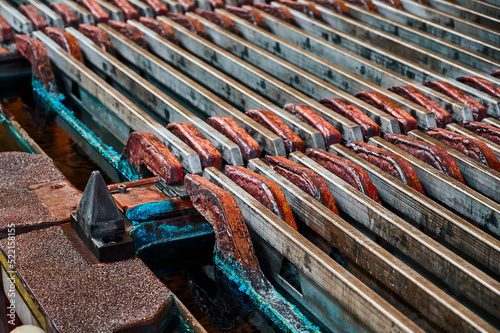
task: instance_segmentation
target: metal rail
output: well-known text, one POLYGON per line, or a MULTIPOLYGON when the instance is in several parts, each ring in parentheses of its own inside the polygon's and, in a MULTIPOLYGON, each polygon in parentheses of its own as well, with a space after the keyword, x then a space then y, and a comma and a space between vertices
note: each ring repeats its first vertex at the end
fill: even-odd
POLYGON ((394 153, 404 158, 411 164, 419 179, 426 194, 429 195, 457 211, 472 219, 498 236, 500 236, 500 204, 473 190, 451 177, 441 172, 437 172, 435 169, 403 150, 379 137, 374 137, 369 139, 369 143, 394 153))
MULTIPOLYGON (((403 24, 389 17, 385 17, 379 14, 364 10, 349 3, 345 3, 348 7, 353 18, 373 28, 399 38, 414 45, 424 48, 475 69, 487 73, 499 67, 498 63, 495 59, 499 59, 500 53, 500 48, 490 45, 492 48, 480 45, 468 49, 464 47, 465 43, 459 36, 452 36, 457 33, 453 30, 443 31, 443 35, 434 35, 415 28, 409 25, 403 24), (456 39, 460 44, 456 44, 449 42, 456 39)), ((318 10, 320 10, 325 20, 325 15, 330 16, 330 11, 322 6, 317 5, 318 10)), ((388 45, 379 45, 382 47, 392 47, 392 43, 388 45)), ((464 39, 466 42, 469 36, 465 36, 464 39)), ((349 31, 352 35, 357 31, 349 31)), ((391 52, 397 53, 393 48, 391 52)), ((472 39, 473 43, 477 40, 472 39)))
POLYGON ((454 159, 467 185, 471 188, 494 200, 498 201, 500 190, 500 173, 467 156, 452 148, 420 131, 416 130, 408 133, 409 136, 440 147, 446 150, 454 159))
POLYGON ((125 21, 124 20, 124 16, 125 18, 123 11, 109 2, 102 0, 95 0, 109 15, 111 20, 125 21))
MULTIPOLYGON (((282 139, 222 99, 167 64, 149 52, 138 46, 112 29, 105 25, 99 25, 99 27, 108 33, 116 51, 119 55, 143 71, 161 85, 181 96, 190 96, 189 103, 202 112, 210 116, 227 116, 232 118, 238 122, 259 144, 261 149, 272 155, 282 156, 286 156, 285 148, 282 139)), ((154 42, 170 44, 169 42, 157 36, 154 42)))
MULTIPOLYGON (((412 80, 422 83, 429 80, 436 80, 448 82, 467 93, 473 96, 482 104, 488 108, 488 112, 493 116, 500 116, 500 100, 478 90, 439 73, 428 69, 418 65, 398 56, 372 46, 369 48, 372 52, 368 51, 366 43, 359 39, 351 39, 352 40, 357 40, 355 52, 370 58, 375 62, 389 69, 397 68, 397 71, 407 76, 411 76, 412 80)), ((339 31, 317 20, 312 19, 297 11, 291 10, 293 13, 300 28, 312 34, 322 38, 335 41, 339 31)), ((384 84, 382 80, 377 80, 377 83, 384 84)), ((341 41, 347 39, 341 37, 341 41)), ((340 21, 343 16, 339 16, 340 21)), ((498 79, 492 78, 494 81, 498 79)), ((366 29, 373 29, 368 27, 366 29)))
MULTIPOLYGON (((430 0, 429 2, 431 7, 444 12, 444 13, 459 17, 459 18, 476 23, 476 24, 484 26, 492 30, 500 30, 500 20, 494 17, 494 12, 490 15, 479 12, 471 8, 461 6, 460 4, 447 2, 442 0, 430 0)), ((498 17, 498 12, 496 14, 498 17)))
MULTIPOLYGON (((201 173, 202 170, 199 157, 192 149, 171 133, 162 125, 157 122, 152 118, 99 77, 88 69, 80 62, 59 47, 57 44, 44 34, 40 32, 35 32, 32 34, 44 44, 52 64, 72 80, 76 82, 79 86, 87 91, 98 100, 116 116, 129 126, 131 130, 149 132, 155 134, 172 152, 179 160, 185 169, 190 173, 201 173)), ((104 121, 102 124, 108 128, 113 125, 104 121)))
MULTIPOLYGON (((337 128, 346 140, 362 140, 362 135, 361 130, 357 124, 343 117, 277 79, 268 74, 265 70, 254 67, 250 64, 245 63, 239 58, 196 35, 172 21, 161 17, 160 19, 172 26, 175 31, 180 44, 191 53, 203 59, 211 65, 237 80, 242 82, 251 89, 278 105, 282 106, 288 103, 306 104, 314 108, 337 128)), ((274 66, 278 67, 280 63, 273 62, 274 66)), ((285 70, 285 66, 280 66, 281 69, 285 70)), ((302 73, 294 72, 296 76, 302 73)))
MULTIPOLYGON (((270 110, 280 117, 288 126, 304 140, 306 146, 313 147, 324 147, 324 141, 322 136, 316 129, 294 117, 250 89, 239 83, 233 79, 202 61, 188 52, 171 43, 167 42, 157 34, 141 24, 130 20, 129 23, 137 27, 143 32, 150 49, 154 54, 167 63, 199 82, 207 84, 208 88, 243 111, 254 109, 263 109, 270 110)), ((167 23, 182 29, 183 28, 168 19, 167 23)), ((158 17, 161 21, 164 17, 158 17)))
MULTIPOLYGON (((310 73, 331 84, 352 94, 364 90, 380 92, 395 101, 412 114, 417 120, 420 127, 424 128, 433 122, 434 115, 429 111, 383 88, 387 88, 396 85, 411 85, 432 95, 435 100, 443 105, 457 119, 473 117, 466 106, 415 82, 397 73, 392 72, 378 65, 335 46, 326 41, 305 32, 262 12, 261 13, 271 31, 275 36, 225 11, 219 11, 232 19, 236 24, 241 36, 250 42, 300 67, 310 73), (309 50, 314 52, 303 51, 303 49, 309 50), (297 46, 304 48, 297 50, 297 46), (342 64, 341 67, 335 64, 342 64)), ((326 83, 319 82, 306 85, 303 81, 285 80, 308 94, 317 99, 329 97, 325 91, 326 83), (313 86, 307 89, 309 85, 313 86)), ((381 119, 382 124, 389 120, 388 115, 378 109, 375 113, 372 108, 367 108, 367 104, 356 98, 349 96, 352 102, 375 120, 381 119)), ((231 44, 224 47, 233 51, 240 50, 240 55, 246 60, 251 58, 251 52, 257 52, 257 50, 248 50, 248 46, 237 49, 231 44)), ((221 44, 222 34, 219 29, 216 34, 212 34, 212 38, 221 44)), ((240 41, 234 35, 232 41, 240 41)), ((216 29, 207 27, 207 31, 216 29)), ((264 62, 271 55, 266 55, 264 62)), ((389 132, 383 128, 383 132, 389 132)))
POLYGON ((140 16, 149 17, 153 18, 156 16, 153 10, 150 6, 143 2, 139 0, 128 0, 128 1, 138 12, 140 16))
MULTIPOLYGON (((479 24, 474 22, 469 22, 470 18, 461 18, 434 8, 422 5, 416 2, 405 0, 401 0, 406 12, 414 14, 424 18, 428 18, 432 21, 452 28, 457 31, 496 45, 500 45, 500 35, 497 30, 493 30, 483 26, 484 23, 479 24)), ((377 6, 380 1, 376 0, 374 2, 377 6)))
MULTIPOLYGON (((345 182, 302 153, 296 152, 290 154, 290 159, 311 169, 319 174, 327 183, 339 209, 352 218, 363 225, 443 281, 454 290, 481 306, 487 298, 493 303, 500 293, 500 284, 475 267, 413 227, 402 219, 345 182)), ((440 327, 448 331, 457 330, 457 323, 461 321, 469 322, 475 320, 469 311, 454 299, 435 286, 430 287, 425 279, 420 277, 414 277, 417 285, 421 283, 422 289, 400 291, 399 295, 440 327)), ((455 244, 460 246, 463 240, 452 240, 455 244)), ((500 250, 500 242, 494 240, 495 247, 500 250)), ((459 324, 464 325, 460 330, 469 325, 459 324)))
POLYGON ((177 102, 112 56, 105 52, 93 42, 74 28, 68 28, 67 31, 77 38, 81 51, 87 62, 98 68, 114 81, 114 83, 120 86, 125 90, 129 92, 131 99, 138 100, 148 107, 152 112, 159 116, 167 122, 189 122, 196 126, 205 136, 221 153, 225 161, 230 164, 237 165, 243 165, 243 158, 239 147, 226 137, 218 132, 213 128, 177 102))
MULTIPOLYGON (((447 76, 456 77, 467 75, 479 76, 500 83, 499 80, 486 74, 500 67, 500 62, 485 57, 479 54, 467 51, 467 58, 465 58, 470 60, 465 64, 460 63, 457 59, 460 55, 462 49, 444 41, 428 35, 410 27, 388 21, 398 29, 398 36, 393 35, 380 28, 377 24, 373 25, 372 22, 363 22, 341 15, 321 6, 316 7, 321 12, 324 22, 330 26, 344 33, 344 35, 340 35, 339 46, 348 43, 342 39, 349 38, 353 36, 365 43, 367 42, 375 46, 380 49, 384 49, 399 57, 404 58, 416 64, 447 76), (405 39, 401 39, 400 35, 405 35, 405 31, 412 36, 405 39), (428 48, 428 44, 432 45, 437 44, 435 48, 428 48), (422 38, 415 40, 414 34, 422 38), (442 47, 449 50, 443 53, 442 47), (400 27, 403 31, 399 31, 400 27)), ((375 16, 378 21, 383 20, 379 16, 375 16)), ((301 2, 308 3, 307 1, 301 0, 301 2)))
MULTIPOLYGON (((473 132, 466 129, 466 128, 462 127, 457 124, 450 124, 445 128, 448 130, 477 139, 484 142, 493 152, 497 158, 498 159, 500 159, 500 145, 497 144, 473 132)), ((498 197, 497 201, 500 201, 500 193, 498 197)))
MULTIPOLYGON (((268 166, 261 160, 253 159, 248 163, 248 168, 272 180, 281 187, 294 213, 308 226, 372 276, 401 297, 406 298, 412 294, 421 296, 414 298, 424 297, 429 301, 425 296, 428 290, 437 291, 436 287, 398 259, 378 245, 368 237, 301 190, 292 183, 268 166)), ((475 320, 458 321, 454 323, 462 330, 469 331, 478 331, 490 329, 488 324, 472 313, 468 314, 475 320)), ((419 309, 429 305, 420 304, 419 309)), ((443 300, 436 297, 435 301, 439 302, 443 300)), ((443 296, 453 302, 450 297, 443 296)))
POLYGON ((384 2, 376 1, 376 5, 378 9, 378 13, 383 16, 401 23, 403 24, 431 34, 438 38, 441 38, 471 50, 485 55, 494 59, 499 59, 500 53, 500 49, 497 45, 475 38, 474 37, 456 30, 452 27, 450 27, 436 23, 431 20, 423 18, 406 11, 402 11, 383 3, 384 2))
POLYGON ((265 243, 280 255, 276 262, 268 263, 272 275, 276 281, 281 281, 281 285, 299 302, 323 321, 329 328, 343 330, 348 332, 365 331, 353 316, 357 317, 371 327, 380 324, 375 330, 384 330, 386 326, 384 322, 393 320, 389 316, 395 315, 394 319, 400 318, 400 314, 396 311, 378 295, 353 276, 330 257, 319 249, 303 236, 289 226, 217 169, 211 167, 204 170, 204 177, 232 194, 241 210, 250 231, 256 234, 261 242, 253 242, 256 244, 265 243), (301 294, 280 279, 279 272, 283 259, 284 257, 297 267, 300 273, 301 294), (377 318, 378 323, 370 323, 373 319, 371 315, 381 316, 381 319, 377 318))

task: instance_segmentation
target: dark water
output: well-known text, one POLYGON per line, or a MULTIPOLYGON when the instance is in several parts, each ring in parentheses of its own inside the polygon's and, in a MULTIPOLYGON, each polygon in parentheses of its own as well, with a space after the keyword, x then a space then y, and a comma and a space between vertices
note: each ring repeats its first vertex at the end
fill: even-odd
MULTIPOLYGON (((68 134, 65 130, 58 125, 54 116, 48 116, 43 114, 43 112, 27 104, 32 104, 32 101, 23 102, 20 97, 2 99, 2 104, 4 107, 30 136, 45 152, 54 162, 56 166, 76 188, 83 191, 90 174, 94 170, 99 170, 98 165, 88 157, 85 153, 68 134)), ((4 131, 0 133, 0 151, 20 150, 20 145, 12 142, 13 138, 4 131), (2 133, 6 137, 4 142, 2 137, 2 133)), ((110 183, 109 177, 103 172, 106 182, 110 183)))

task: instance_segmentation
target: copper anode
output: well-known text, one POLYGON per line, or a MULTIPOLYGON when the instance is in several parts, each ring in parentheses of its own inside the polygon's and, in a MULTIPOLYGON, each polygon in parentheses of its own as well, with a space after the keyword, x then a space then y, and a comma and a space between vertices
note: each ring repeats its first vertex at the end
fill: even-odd
POLYGON ((452 122, 452 115, 429 97, 419 90, 411 86, 396 86, 394 87, 390 87, 388 90, 397 94, 408 100, 417 104, 421 106, 434 113, 438 127, 444 128, 448 124, 452 122))
POLYGON ((390 114, 398 120, 402 126, 402 131, 405 135, 410 131, 417 128, 417 121, 407 112, 398 105, 388 98, 382 94, 377 92, 369 92, 363 91, 356 94, 355 96, 378 109, 390 114))
POLYGON ((463 127, 495 143, 500 145, 500 128, 494 126, 488 125, 484 123, 475 121, 468 121, 462 120, 459 124, 463 127))
POLYGON ((457 164, 451 155, 444 149, 435 145, 403 135, 399 134, 387 133, 384 138, 389 142, 404 150, 427 164, 444 173, 465 184, 465 183, 457 164))
POLYGON ((172 122, 165 127, 181 140, 197 152, 200 158, 202 167, 205 168, 213 166, 222 171, 222 155, 204 135, 191 123, 179 122, 172 122))
POLYGON ((403 158, 397 155, 364 142, 356 142, 352 141, 345 144, 345 147, 351 150, 364 159, 378 167, 422 194, 425 194, 419 179, 410 163, 403 158))
POLYGON ((168 184, 176 183, 182 181, 183 173, 183 169, 181 164, 174 154, 152 133, 134 132, 129 135, 126 145, 123 149, 122 158, 128 161, 133 166, 140 168, 144 166, 155 175, 160 176, 168 184))
POLYGON ((426 130, 426 134, 427 134, 436 139, 477 161, 495 170, 500 172, 500 163, 490 148, 482 141, 463 135, 443 129, 437 128, 430 128, 426 130))
POLYGON ((303 140, 275 114, 272 111, 259 109, 253 109, 246 112, 247 115, 260 124, 282 138, 284 142, 286 152, 289 154, 295 151, 299 151, 304 152, 304 148, 305 148, 303 140))
POLYGON ((81 62, 84 62, 77 39, 71 34, 59 28, 51 27, 47 27, 45 30, 46 35, 54 41, 66 51, 74 57, 81 62))
POLYGON ((237 185, 241 187, 253 197, 265 206, 294 229, 298 231, 292 212, 291 208, 281 188, 275 183, 269 179, 241 166, 226 165, 224 172, 227 177, 234 181, 237 185))
POLYGON ((486 107, 485 107, 462 91, 451 84, 446 82, 440 81, 429 81, 422 83, 426 86, 430 87, 430 88, 467 105, 471 108, 474 118, 474 120, 479 121, 483 120, 487 115, 487 111, 486 107))
POLYGON ((321 149, 311 148, 306 150, 306 155, 325 168, 346 182, 378 203, 381 204, 377 191, 366 171, 360 166, 353 162, 341 157, 321 149))
POLYGON ((267 155, 264 160, 269 166, 305 192, 310 195, 316 200, 321 203, 334 213, 338 215, 339 213, 335 203, 335 201, 324 179, 322 178, 315 172, 290 160, 283 157, 267 155))

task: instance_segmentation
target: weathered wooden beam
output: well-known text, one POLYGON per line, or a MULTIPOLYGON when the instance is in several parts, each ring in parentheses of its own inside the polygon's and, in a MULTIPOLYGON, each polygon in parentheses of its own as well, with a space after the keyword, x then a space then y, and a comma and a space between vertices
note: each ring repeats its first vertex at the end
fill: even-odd
POLYGON ((471 188, 494 200, 498 201, 500 190, 500 173, 469 157, 420 131, 416 130, 408 133, 409 136, 435 145, 444 149, 453 157, 467 185, 471 188))
POLYGON ((218 132, 213 128, 156 87, 140 76, 114 57, 105 52, 93 42, 74 28, 67 28, 66 30, 76 37, 79 43, 81 51, 87 62, 98 68, 116 83, 132 94, 132 98, 140 101, 149 108, 153 112, 164 119, 168 122, 187 122, 191 123, 202 132, 205 136, 221 153, 223 157, 229 164, 236 165, 243 165, 243 158, 239 147, 233 142, 218 132))
MULTIPOLYGON (((357 38, 346 39, 345 36, 339 42, 347 41, 344 44, 355 41, 355 46, 350 46, 349 50, 380 64, 384 67, 392 70, 396 69, 397 72, 408 77, 417 82, 423 82, 431 80, 445 81, 454 85, 460 89, 475 97, 479 102, 487 107, 489 113, 493 116, 500 114, 500 100, 485 93, 455 80, 436 71, 425 68, 404 58, 386 51, 375 46, 367 46, 365 42, 357 38)), ((292 10, 298 25, 302 29, 318 37, 335 41, 338 37, 338 30, 334 29, 328 25, 317 20, 312 19, 302 13, 292 10)), ((343 21, 347 20, 345 16, 337 15, 334 21, 343 21)), ((376 81, 383 85, 387 84, 381 79, 376 81)), ((357 23, 358 28, 363 23, 357 23)), ((365 26, 368 30, 373 28, 365 26)))
MULTIPOLYGON (((276 114, 302 138, 307 146, 314 147, 319 147, 324 146, 324 141, 322 135, 314 128, 287 113, 268 100, 216 69, 212 67, 188 52, 171 43, 167 43, 155 33, 141 24, 133 21, 128 22, 140 29, 144 34, 150 50, 157 56, 180 71, 201 83, 205 83, 210 89, 242 111, 246 111, 252 109, 263 109, 270 110, 276 114)), ((158 17, 159 20, 164 20, 164 22, 180 30, 185 29, 170 20, 167 20, 163 17, 158 17)), ((189 34, 188 30, 184 30, 185 34, 189 34)))
POLYGON ((473 190, 467 186, 453 178, 435 169, 419 159, 381 138, 369 138, 369 143, 394 153, 404 158, 411 164, 419 179, 426 194, 447 205, 462 214, 472 219, 498 236, 500 236, 500 204, 473 190))
MULTIPOLYGON (((98 76, 92 72, 80 62, 63 50, 53 41, 47 36, 40 32, 35 32, 33 36, 42 41, 46 48, 52 64, 80 86, 91 94, 133 130, 147 132, 155 134, 174 154, 189 173, 201 173, 202 169, 199 157, 192 149, 171 133, 162 125, 157 122, 98 76)), ((102 123, 104 127, 110 124, 102 123)))
MULTIPOLYGON (((415 298, 425 297, 423 293, 430 289, 437 291, 429 282, 398 259, 384 250, 373 241, 348 223, 333 213, 320 203, 301 190, 292 183, 268 166, 261 160, 253 159, 248 163, 248 168, 276 182, 282 189, 295 215, 314 231, 324 238, 345 255, 355 262, 386 286, 398 294, 406 293, 420 296, 415 298)), ((468 313, 475 320, 458 321, 454 325, 460 325, 463 330, 479 331, 483 329, 487 329, 489 325, 472 313, 468 313)), ((443 298, 436 297, 429 308, 435 308, 441 306, 433 302, 442 302, 443 298)), ((419 307, 425 306, 421 303, 419 307)), ((431 302, 428 298, 426 302, 431 302)))
MULTIPOLYGON (((456 291, 483 308, 484 299, 489 299, 492 306, 489 310, 494 312, 495 299, 500 296, 500 284, 496 281, 445 247, 437 243, 429 237, 365 195, 352 187, 308 157, 299 151, 289 155, 292 160, 313 170, 325 179, 335 200, 338 207, 346 214, 369 229, 440 279, 456 291), (484 292, 483 296, 477 295, 484 292)), ((417 292, 405 293, 399 295, 434 322, 447 330, 452 330, 457 321, 468 321, 473 320, 470 313, 464 308, 462 313, 454 313, 453 309, 462 307, 456 301, 449 298, 441 291, 436 289, 431 295, 415 297, 420 300, 425 297, 441 299, 447 310, 437 309, 446 313, 437 314, 434 307, 430 308, 422 307, 422 304, 431 304, 426 301, 419 304, 414 298, 417 292)), ((453 240, 454 245, 463 245, 463 240, 453 240)), ((490 238, 495 244, 497 249, 500 249, 500 242, 490 238)))
POLYGON ((30 20, 24 16, 24 15, 11 5, 7 2, 3 0, 0 0, 0 10, 1 14, 12 28, 15 32, 24 34, 32 36, 31 35, 33 31, 33 26, 30 20))
POLYGON ((495 239, 463 219, 392 176, 386 173, 348 149, 340 145, 331 145, 329 151, 353 162, 363 167, 369 175, 373 183, 376 187, 381 200, 405 216, 431 231, 448 243, 459 248, 473 259, 496 274, 500 274, 500 248, 495 239))
MULTIPOLYGON (((354 19, 380 31, 387 33, 412 44, 424 48, 470 67, 481 72, 488 73, 500 67, 498 60, 494 60, 500 58, 500 48, 490 44, 491 48, 481 45, 469 46, 470 49, 466 48, 467 38, 472 42, 477 42, 472 37, 466 36, 460 39, 460 34, 447 27, 441 27, 444 29, 440 35, 437 31, 434 35, 429 32, 423 31, 416 28, 412 25, 407 25, 393 19, 389 16, 385 17, 377 13, 370 12, 349 3, 345 3, 354 19)), ((397 53, 396 45, 390 43, 387 45, 379 45, 394 53, 397 53)), ((331 15, 322 6, 316 6, 324 15, 331 15)), ((347 31, 353 35, 359 37, 357 29, 347 31)), ((340 27, 330 22, 329 24, 339 29, 340 27)))
MULTIPOLYGON (((387 324, 395 322, 396 330, 400 330, 403 326, 414 327, 414 324, 410 322, 385 301, 348 272, 331 258, 279 218, 217 169, 212 167, 204 169, 204 177, 232 194, 241 210, 249 229, 297 267, 301 274, 309 279, 323 291, 318 295, 304 293, 299 299, 314 313, 321 313, 324 321, 331 329, 342 328, 346 321, 351 323, 353 314, 376 331, 383 331, 388 328, 387 324), (317 304, 318 297, 327 302, 331 305, 317 304), (333 298, 334 302, 322 297, 326 294, 333 298), (338 309, 340 313, 335 313, 334 309, 338 309), (336 303, 341 304, 341 308, 336 303)), ((280 263, 277 263, 276 274, 279 274, 280 263)), ((301 279, 301 284, 308 282, 301 279)), ((308 289, 302 287, 303 292, 308 289)))

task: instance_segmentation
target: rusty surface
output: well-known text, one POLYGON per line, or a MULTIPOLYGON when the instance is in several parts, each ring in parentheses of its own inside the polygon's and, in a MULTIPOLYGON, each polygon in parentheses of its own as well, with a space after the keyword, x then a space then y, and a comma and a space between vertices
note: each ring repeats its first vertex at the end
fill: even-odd
POLYGON ((388 89, 388 90, 397 94, 408 100, 421 106, 434 113, 438 127, 446 128, 446 125, 452 122, 452 117, 450 113, 449 113, 437 103, 430 98, 419 90, 411 86, 395 86, 388 89))
POLYGON ((65 182, 64 176, 55 166, 51 159, 43 155, 14 152, 0 153, 0 237, 6 237, 8 226, 14 224, 18 234, 27 231, 48 226, 69 220, 69 212, 75 209, 79 201, 73 199, 77 192, 69 183, 65 182), (61 213, 59 207, 68 205, 66 213, 61 213), (40 193, 39 197, 36 192, 40 193))
POLYGON ((27 188, 35 194, 43 205, 47 207, 47 208, 57 221, 70 221, 70 213, 75 212, 81 198, 82 194, 66 179, 60 181, 31 185, 27 188))
POLYGON ((23 56, 28 59, 32 66, 33 77, 41 81, 48 91, 51 91, 56 85, 49 58, 43 43, 38 40, 23 34, 16 34, 15 38, 16 42, 16 47, 23 56))
POLYGON ((325 168, 346 182, 378 203, 382 204, 378 196, 377 190, 373 184, 367 172, 362 167, 355 163, 339 156, 320 149, 310 148, 306 150, 306 155, 325 168))
POLYGON ((145 48, 147 47, 147 43, 143 34, 139 29, 134 26, 124 22, 115 20, 109 20, 108 25, 130 40, 132 41, 141 47, 145 48))
POLYGON ((373 0, 347 0, 347 2, 369 11, 376 13, 378 12, 378 10, 376 6, 372 1, 373 0))
POLYGON ((344 2, 337 0, 312 0, 311 2, 318 4, 340 14, 348 16, 352 16, 349 9, 344 2))
POLYGON ((180 4, 185 12, 192 12, 194 11, 196 7, 194 3, 190 0, 177 0, 180 4))
POLYGON ((170 19, 186 28, 187 29, 201 37, 206 38, 204 39, 209 39, 209 36, 201 22, 194 18, 186 16, 182 14, 178 13, 168 13, 167 15, 170 19))
POLYGON ((380 136, 381 130, 380 126, 368 116, 356 107, 350 103, 346 100, 341 98, 322 98, 319 102, 325 106, 329 108, 343 116, 351 120, 359 125, 363 134, 364 139, 367 140, 373 136, 380 136))
POLYGON ((153 10, 156 16, 166 15, 168 11, 168 9, 161 1, 157 0, 140 0, 142 1, 150 6, 153 10))
POLYGON ((156 184, 159 182, 160 178, 158 176, 154 176, 156 177, 145 178, 137 180, 125 182, 123 183, 116 183, 108 185, 108 190, 113 193, 114 192, 118 191, 118 186, 123 185, 124 185, 128 188, 138 187, 148 185, 156 184))
POLYGON ((171 26, 161 21, 148 17, 140 17, 139 20, 141 23, 150 29, 154 31, 163 37, 174 43, 178 45, 179 44, 175 34, 175 32, 171 26))
POLYGON ((36 7, 29 5, 21 5, 18 10, 22 13, 32 22, 34 30, 44 31, 45 28, 49 26, 45 19, 41 14, 36 7))
POLYGON ((453 157, 443 148, 400 134, 387 133, 384 138, 391 143, 407 152, 438 170, 450 176, 464 184, 465 184, 463 177, 453 157))
POLYGON ((320 11, 313 5, 311 4, 307 4, 291 0, 279 0, 279 3, 283 4, 288 7, 303 13, 312 18, 322 20, 322 16, 320 11))
POLYGON ((305 146, 303 140, 275 114, 271 111, 267 110, 253 109, 246 112, 246 114, 258 123, 262 125, 280 137, 284 142, 286 153, 289 154, 295 151, 299 151, 304 152, 305 146))
POLYGON ((127 160, 132 166, 138 169, 146 168, 154 174, 164 179, 165 183, 170 184, 182 181, 183 173, 182 166, 180 162, 160 140, 152 133, 134 132, 129 135, 126 145, 123 150, 122 158, 127 160))
POLYGON ((220 170, 222 170, 222 158, 221 154, 205 136, 191 123, 173 122, 169 124, 165 127, 185 143, 198 153, 203 168, 214 166, 220 170))
POLYGON ((380 0, 383 2, 395 8, 399 9, 404 10, 404 7, 401 1, 399 0, 380 0))
POLYGON ((296 24, 295 19, 292 13, 287 8, 283 7, 278 7, 268 4, 264 3, 260 3, 254 2, 253 5, 254 7, 267 13, 277 18, 286 22, 294 25, 296 24))
POLYGON ((208 0, 211 5, 212 9, 214 10, 218 8, 224 8, 225 6, 225 5, 224 1, 220 0, 208 0))
POLYGON ((492 96, 498 98, 500 98, 500 88, 491 82, 485 79, 479 77, 471 76, 464 76, 456 79, 456 80, 474 88, 492 96))
POLYGON ((335 201, 325 181, 315 172, 294 162, 283 157, 273 156, 265 156, 265 162, 272 168, 297 186, 316 200, 321 203, 334 213, 338 215, 338 210, 336 206, 335 201))
POLYGON ((420 181, 410 163, 403 158, 397 155, 363 142, 349 142, 344 146, 351 150, 364 159, 405 183, 421 193, 425 195, 420 181))
POLYGON ((60 46, 67 52, 77 59, 82 62, 84 61, 80 49, 77 39, 71 34, 59 28, 52 27, 48 27, 45 29, 45 33, 60 46))
POLYGON ((110 17, 109 15, 98 3, 93 0, 77 0, 79 4, 87 9, 91 12, 95 19, 96 23, 106 23, 109 21, 110 17))
POLYGON ((64 22, 66 28, 67 27, 71 27, 78 28, 79 22, 78 16, 65 4, 62 3, 52 2, 49 5, 51 9, 61 16, 64 22))
POLYGON ((139 18, 139 14, 137 10, 126 0, 111 0, 111 3, 119 8, 123 11, 125 18, 125 20, 138 20, 139 18))
POLYGON ((192 202, 188 199, 182 199, 178 197, 170 198, 157 188, 156 184, 148 184, 141 186, 137 186, 129 187, 127 182, 121 184, 127 186, 127 191, 124 193, 117 192, 112 194, 119 209, 124 213, 133 208, 141 205, 168 201, 172 202, 173 206, 175 206, 175 211, 178 211, 186 209, 193 208, 192 202))
POLYGON ((495 143, 500 145, 500 128, 482 123, 483 122, 469 121, 460 121, 459 125, 487 139, 495 143))
POLYGON ((470 107, 473 114, 474 120, 479 121, 483 120, 487 115, 487 111, 486 107, 485 107, 462 91, 451 84, 446 82, 438 81, 428 81, 423 83, 424 85, 429 87, 432 89, 452 98, 470 107))
POLYGON ((407 112, 391 100, 385 96, 380 93, 374 92, 369 92, 363 91, 355 95, 355 96, 378 109, 390 114, 398 120, 402 126, 402 132, 405 134, 412 130, 417 129, 417 121, 407 112))
POLYGON ((220 13, 209 10, 207 10, 198 8, 194 11, 199 15, 213 23, 230 32, 238 35, 238 31, 234 22, 228 17, 227 16, 220 13))
POLYGON ((185 177, 186 190, 190 197, 194 206, 198 211, 213 226, 216 238, 216 250, 222 257, 226 259, 230 258, 241 264, 243 269, 254 271, 261 270, 251 242, 247 227, 240 210, 235 200, 229 193, 200 176, 190 174, 185 177))
MULTIPOLYGON (((122 330, 130 332, 156 331, 156 327, 160 327, 167 316, 173 294, 147 267, 140 259, 135 258, 99 265, 92 265, 91 254, 83 251, 88 251, 67 224, 63 227, 53 227, 16 236, 16 259, 14 269, 30 296, 45 315, 52 332, 66 333, 71 332, 116 332, 122 330)), ((9 243, 5 240, 0 242, 4 253, 9 243)))
POLYGON ((442 142, 452 148, 457 150, 475 160, 495 170, 500 172, 500 163, 492 151, 484 142, 470 137, 446 130, 438 128, 429 128, 426 132, 428 135, 442 142))
POLYGON ((267 178, 245 168, 240 166, 235 166, 227 165, 224 171, 225 175, 251 195, 294 229, 298 230, 291 208, 281 188, 274 182, 267 178))
POLYGON ((256 141, 233 119, 228 117, 217 116, 209 118, 206 122, 215 129, 222 134, 238 145, 241 150, 243 158, 246 164, 251 158, 259 158, 261 155, 260 147, 256 141))
POLYGON ((88 24, 80 24, 78 30, 83 34, 90 39, 95 43, 104 51, 110 53, 114 55, 115 51, 112 43, 107 32, 95 26, 88 24))
POLYGON ((320 132, 324 138, 325 146, 328 147, 333 144, 341 142, 341 134, 335 129, 336 128, 317 113, 317 112, 305 105, 302 105, 289 103, 282 108, 289 113, 297 117, 301 120, 312 126, 320 132))
POLYGON ((255 10, 246 8, 242 8, 233 6, 226 5, 224 9, 233 14, 241 18, 254 25, 264 29, 268 29, 267 25, 264 18, 255 10))
POLYGON ((12 29, 5 19, 4 19, 2 15, 0 15, 0 42, 7 42, 12 40, 13 36, 12 29))

